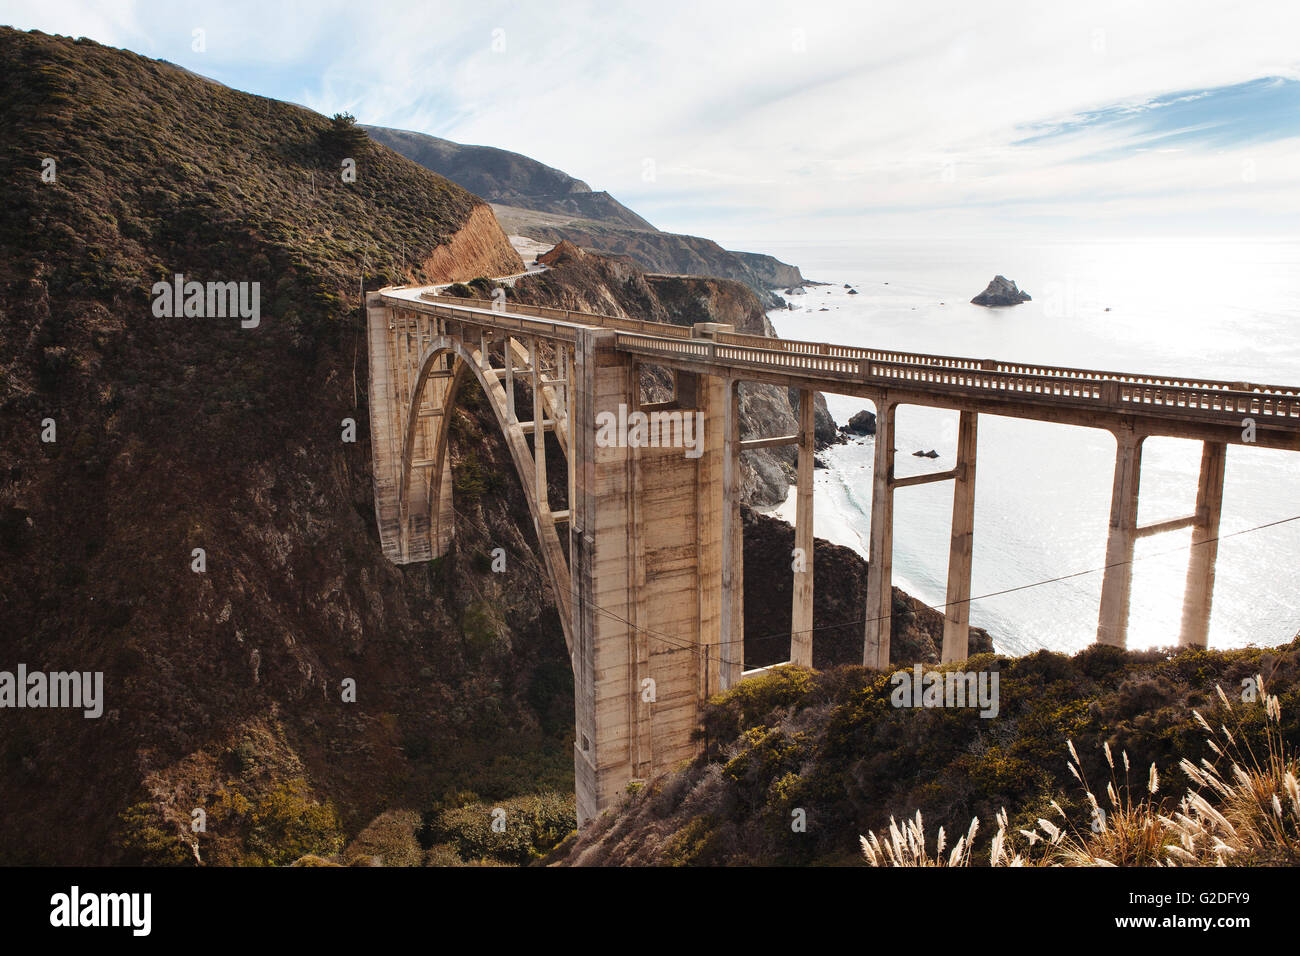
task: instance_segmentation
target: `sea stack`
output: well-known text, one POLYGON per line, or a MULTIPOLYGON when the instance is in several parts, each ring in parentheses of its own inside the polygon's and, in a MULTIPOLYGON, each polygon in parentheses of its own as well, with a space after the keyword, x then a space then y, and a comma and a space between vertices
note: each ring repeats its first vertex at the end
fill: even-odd
POLYGON ((972 304, 990 307, 1009 306, 1032 300, 1028 293, 1019 290, 1015 282, 1007 279, 1001 275, 997 275, 988 285, 984 291, 971 300, 972 304))

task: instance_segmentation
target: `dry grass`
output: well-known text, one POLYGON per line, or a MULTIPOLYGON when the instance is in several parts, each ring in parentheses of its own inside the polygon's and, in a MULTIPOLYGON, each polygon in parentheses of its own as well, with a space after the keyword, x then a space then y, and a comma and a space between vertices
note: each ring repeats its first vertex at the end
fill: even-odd
MULTIPOLYGON (((1067 767, 1079 783, 1092 812, 1086 828, 1075 827, 1057 801, 1050 802, 1063 824, 1040 818, 1035 829, 1011 833, 1005 809, 997 815, 998 830, 990 846, 989 861, 992 866, 1159 866, 1294 865, 1300 858, 1300 760, 1282 737, 1280 701, 1266 692, 1262 677, 1256 676, 1259 703, 1234 706, 1220 687, 1216 687, 1226 718, 1216 731, 1199 711, 1192 711, 1216 760, 1204 759, 1198 765, 1185 758, 1178 765, 1193 784, 1168 814, 1160 794, 1159 773, 1154 763, 1135 787, 1126 751, 1117 762, 1108 743, 1103 747, 1111 776, 1104 789, 1105 803, 1099 800, 1086 776, 1072 741, 1067 741, 1067 767), (1243 718, 1247 706, 1264 707, 1263 733, 1253 746, 1243 718)), ((872 866, 969 866, 978 819, 945 860, 943 829, 939 830, 935 857, 928 853, 920 812, 900 829, 891 816, 889 832, 882 841, 874 832, 860 838, 864 856, 872 866)))
POLYGON ((863 853, 873 866, 915 867, 932 866, 969 866, 971 850, 979 825, 978 818, 972 819, 968 832, 959 839, 945 860, 946 838, 944 830, 941 826, 937 835, 935 855, 931 857, 927 849, 922 816, 918 810, 914 818, 905 822, 901 829, 892 816, 886 840, 882 843, 873 832, 860 839, 863 853))

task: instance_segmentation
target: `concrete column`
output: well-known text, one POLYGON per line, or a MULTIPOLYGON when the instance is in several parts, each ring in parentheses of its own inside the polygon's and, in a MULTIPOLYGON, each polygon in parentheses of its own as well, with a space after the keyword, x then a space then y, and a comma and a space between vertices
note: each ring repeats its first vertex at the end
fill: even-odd
POLYGON ((969 655, 969 627, 974 515, 978 412, 963 410, 960 415, 957 456, 958 473, 954 482, 953 511, 947 585, 942 658, 944 662, 965 660, 969 655))
POLYGON ((534 457, 537 493, 540 511, 544 514, 550 513, 548 494, 545 431, 545 410, 540 369, 540 349, 537 338, 530 338, 529 349, 532 382, 534 457))
POLYGON ((864 666, 883 670, 889 667, 890 635, 892 619, 892 572, 894 431, 896 405, 886 398, 877 405, 875 451, 864 645, 864 666))
POLYGON ((723 403, 722 522, 721 536, 723 553, 721 573, 722 584, 719 683, 723 691, 739 683, 743 669, 744 651, 743 554, 743 527, 740 511, 740 439, 739 382, 728 379, 723 403))
MULTIPOLYGON (((692 458, 679 444, 629 447, 596 442, 598 421, 636 403, 637 386, 628 356, 615 350, 612 330, 581 329, 578 344, 573 443, 577 482, 571 515, 570 562, 574 616, 575 729, 575 781, 580 825, 619 800, 630 780, 666 770, 698 755, 701 706, 712 680, 704 665, 719 656, 722 581, 721 494, 722 430, 706 428, 701 455, 692 458)), ((714 425, 721 423, 724 390, 720 382, 708 392, 704 414, 715 413, 714 425)))
POLYGON ((575 489, 578 458, 574 449, 574 419, 575 409, 576 371, 573 348, 564 348, 566 367, 566 377, 568 384, 566 388, 567 407, 565 424, 568 431, 569 457, 567 465, 568 485, 567 505, 572 518, 575 498, 575 489))
POLYGON ((576 480, 574 497, 571 502, 570 557, 575 703, 575 788, 579 826, 596 817, 606 804, 607 780, 611 772, 625 781, 631 778, 630 742, 627 711, 631 689, 627 680, 630 641, 627 568, 628 534, 626 507, 626 448, 597 446, 597 416, 615 410, 628 394, 626 367, 614 350, 614 333, 605 329, 579 329, 575 352, 576 385, 572 445, 576 480))
POLYGON ((513 422, 517 420, 515 405, 514 384, 514 362, 513 339, 508 333, 504 338, 505 382, 506 403, 509 421, 513 422))
POLYGON ((1145 436, 1137 435, 1129 428, 1116 433, 1117 447, 1112 499, 1098 627, 1097 642, 1122 648, 1126 646, 1139 497, 1142 444, 1145 436))
POLYGON ((1207 647, 1215 576, 1226 458, 1226 443, 1203 442, 1203 450, 1197 494, 1197 522, 1193 528, 1179 645, 1207 647))
POLYGON ((813 667, 813 611, 814 565, 813 496, 815 440, 814 397, 811 389, 801 389, 799 403, 799 432, 796 518, 794 544, 801 558, 802 570, 793 571, 793 593, 791 646, 790 659, 793 664, 809 667, 813 667))
POLYGON ((702 702, 720 691, 723 590, 723 516, 731 513, 722 492, 725 407, 730 398, 725 378, 717 376, 692 376, 693 407, 702 413, 703 451, 697 475, 696 533, 698 554, 699 662, 697 667, 700 677, 698 700, 702 702))

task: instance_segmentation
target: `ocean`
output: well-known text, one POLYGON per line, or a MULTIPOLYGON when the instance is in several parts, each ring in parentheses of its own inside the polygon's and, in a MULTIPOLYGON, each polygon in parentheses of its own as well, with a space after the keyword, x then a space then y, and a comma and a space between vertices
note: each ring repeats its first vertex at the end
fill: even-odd
MULTIPOLYGON (((806 277, 830 283, 787 298, 796 308, 768 313, 779 335, 871 347, 1093 368, 1300 386, 1300 241, 1172 239, 1097 241, 918 241, 763 243, 762 249, 799 265, 806 277), (968 304, 996 273, 1015 280, 1034 300, 1012 308, 988 309, 968 304)), ((980 415, 971 620, 991 633, 997 650, 1018 655, 1040 649, 1074 652, 1095 640, 1113 473, 1114 440, 1106 431, 980 415), (1077 572, 1091 572, 1053 583, 1038 583, 1077 572)), ((1300 454, 1230 445, 1210 638, 1211 648, 1287 643, 1300 629, 1300 520, 1252 531, 1247 529, 1300 515, 1300 454)), ((896 490, 894 583, 930 605, 943 604, 951 513, 951 482, 941 482, 896 490)), ((1190 534, 1188 529, 1141 539, 1134 569, 1129 645, 1132 649, 1177 644, 1190 534)), ((867 555, 874 439, 864 438, 822 453, 829 467, 815 474, 815 534, 867 555)), ((1185 440, 1151 438, 1144 445, 1139 523, 1147 524, 1193 511, 1201 445, 1185 440)), ((955 462, 957 412, 904 405, 897 413, 898 476, 950 469, 955 462), (937 450, 938 460, 914 458, 914 450, 937 450)), ((870 402, 827 394, 829 408, 840 425, 870 402)), ((779 511, 792 517, 793 498, 779 511)), ((822 577, 816 587, 836 586, 822 577)))

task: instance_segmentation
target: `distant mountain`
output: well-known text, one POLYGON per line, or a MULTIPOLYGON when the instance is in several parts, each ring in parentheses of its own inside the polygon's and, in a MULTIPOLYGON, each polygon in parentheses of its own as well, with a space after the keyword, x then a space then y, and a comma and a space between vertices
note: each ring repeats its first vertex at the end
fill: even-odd
POLYGON ((371 137, 421 165, 447 178, 491 202, 653 231, 655 227, 603 191, 594 191, 584 182, 523 155, 494 147, 465 145, 425 134, 373 126, 364 126, 371 137))
POLYGON ((549 242, 567 239, 593 252, 626 256, 650 273, 711 276, 741 281, 756 292, 768 308, 783 304, 770 290, 804 283, 800 269, 767 255, 727 250, 708 238, 662 232, 605 192, 593 192, 585 182, 523 155, 491 147, 463 145, 424 134, 366 125, 370 136, 419 164, 447 178, 491 202, 505 231, 549 242))

